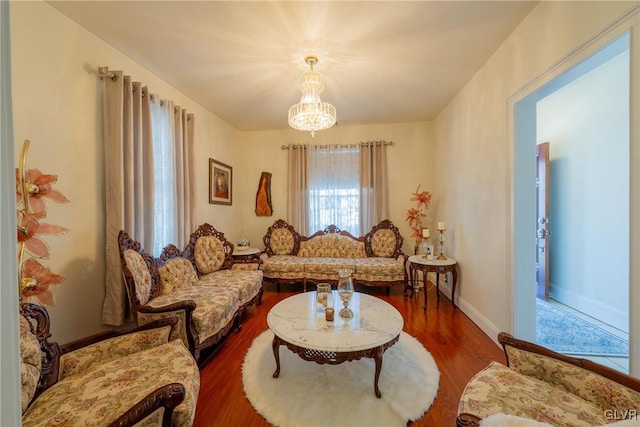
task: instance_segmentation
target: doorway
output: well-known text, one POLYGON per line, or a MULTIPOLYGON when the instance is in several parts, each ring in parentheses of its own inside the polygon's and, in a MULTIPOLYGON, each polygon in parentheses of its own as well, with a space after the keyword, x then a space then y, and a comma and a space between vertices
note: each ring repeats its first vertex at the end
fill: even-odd
MULTIPOLYGON (((515 334, 533 341, 539 340, 539 324, 531 320, 540 317, 537 296, 554 304, 556 308, 566 308, 572 315, 599 325, 628 338, 629 329, 630 173, 629 97, 630 33, 626 32, 514 104, 515 121, 514 130, 517 146, 514 153, 515 167, 519 167, 514 184, 514 198, 518 199, 518 186, 533 195, 545 181, 543 176, 533 183, 518 182, 518 176, 536 177, 536 150, 540 143, 548 141, 549 165, 546 171, 548 214, 535 211, 541 206, 537 200, 524 202, 531 210, 530 214, 514 217, 514 224, 535 233, 535 238, 526 238, 535 248, 526 252, 516 250, 516 269, 537 279, 531 290, 516 289, 515 334), (530 256, 537 261, 532 270, 531 261, 524 261, 520 269, 517 262, 524 256, 530 256)), ((629 370, 628 361, 613 365, 594 356, 594 360, 625 372, 629 370)), ((571 344, 572 335, 560 327, 560 335, 571 344)), ((562 352, 588 358, 589 354, 573 353, 565 346, 562 352)))

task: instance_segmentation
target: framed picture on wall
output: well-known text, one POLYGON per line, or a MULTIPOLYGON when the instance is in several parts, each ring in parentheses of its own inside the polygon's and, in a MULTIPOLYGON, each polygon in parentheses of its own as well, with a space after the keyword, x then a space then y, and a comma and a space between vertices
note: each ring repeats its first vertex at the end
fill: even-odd
POLYGON ((209 204, 215 204, 232 205, 232 194, 233 190, 232 183, 232 167, 223 163, 210 158, 209 161, 209 204))

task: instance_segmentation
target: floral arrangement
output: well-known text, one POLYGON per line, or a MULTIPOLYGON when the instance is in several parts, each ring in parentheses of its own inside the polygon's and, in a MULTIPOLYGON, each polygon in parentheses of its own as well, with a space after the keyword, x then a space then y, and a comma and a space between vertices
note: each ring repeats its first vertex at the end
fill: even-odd
POLYGON ((44 174, 38 169, 24 170, 27 149, 29 144, 28 139, 23 146, 20 166, 16 171, 17 221, 18 260, 19 272, 19 294, 21 299, 37 298, 42 305, 55 305, 54 295, 49 287, 60 283, 64 280, 63 276, 53 273, 49 268, 41 264, 37 259, 49 259, 50 251, 48 243, 40 237, 46 235, 61 235, 66 233, 69 229, 59 226, 41 222, 46 216, 46 200, 61 203, 70 202, 61 192, 53 187, 57 180, 57 175, 44 174), (25 251, 33 256, 23 261, 25 251))
POLYGON ((417 202, 415 208, 408 209, 406 220, 413 233, 409 237, 415 239, 415 244, 416 252, 417 254, 417 248, 423 241, 422 229, 424 228, 422 222, 426 215, 423 211, 428 209, 431 199, 431 194, 427 191, 419 192, 420 185, 418 185, 416 192, 412 193, 412 197, 408 200, 417 202))

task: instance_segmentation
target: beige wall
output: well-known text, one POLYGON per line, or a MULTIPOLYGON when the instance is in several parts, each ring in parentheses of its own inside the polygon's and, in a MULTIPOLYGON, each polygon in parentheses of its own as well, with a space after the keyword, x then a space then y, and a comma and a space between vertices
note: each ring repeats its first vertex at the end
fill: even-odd
POLYGON ((460 261, 460 305, 470 317, 495 339, 497 331, 512 331, 512 281, 508 264, 510 255, 507 251, 510 237, 510 171, 511 165, 508 129, 508 101, 510 97, 582 44, 594 37, 605 27, 635 3, 609 2, 541 2, 525 19, 436 119, 436 163, 439 167, 436 191, 443 195, 435 213, 449 224, 448 238, 451 254, 460 261))
POLYGON ((413 254, 413 245, 408 241, 409 229, 405 220, 411 194, 421 184, 421 189, 432 190, 434 177, 434 160, 430 154, 433 149, 432 125, 428 122, 371 125, 367 126, 337 127, 317 133, 313 139, 308 133, 290 130, 263 132, 248 132, 243 135, 243 141, 240 145, 245 157, 242 175, 237 177, 238 190, 236 194, 242 198, 243 211, 242 216, 244 233, 251 239, 252 245, 262 247, 262 239, 268 227, 276 220, 281 218, 287 220, 287 150, 280 149, 283 144, 347 144, 375 140, 393 141, 394 145, 387 148, 388 164, 390 219, 400 230, 405 239, 404 251, 413 254), (254 214, 255 200, 259 178, 262 171, 272 172, 272 193, 273 217, 259 217, 254 214))
MULTIPOLYGON (((238 163, 242 154, 235 149, 240 133, 182 94, 142 66, 85 30, 44 2, 11 2, 12 59, 15 150, 18 155, 23 139, 31 139, 27 167, 58 175, 58 187, 72 202, 65 205, 49 205, 47 222, 71 228, 67 235, 46 238, 51 248, 51 259, 45 263, 54 271, 65 276, 66 280, 55 289, 57 305, 48 309, 52 319, 53 339, 63 343, 100 331, 101 310, 104 294, 104 181, 101 96, 101 82, 95 73, 98 66, 121 70, 149 86, 150 90, 163 98, 171 99, 196 115, 196 145, 198 196, 197 221, 211 221, 240 214, 237 205, 230 208, 208 204, 208 158, 213 157, 230 164, 238 163)), ((222 227, 229 226, 226 220, 220 222, 222 227)))

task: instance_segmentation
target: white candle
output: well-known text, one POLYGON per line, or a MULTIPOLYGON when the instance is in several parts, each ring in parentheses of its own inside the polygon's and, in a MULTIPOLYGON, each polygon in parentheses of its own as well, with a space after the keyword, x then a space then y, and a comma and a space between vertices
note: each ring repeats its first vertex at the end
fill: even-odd
POLYGON ((430 232, 429 228, 423 228, 422 233, 423 238, 429 238, 430 236, 430 232))
POLYGON ((437 227, 437 228, 439 231, 443 231, 446 230, 446 226, 445 222, 438 222, 437 227))

